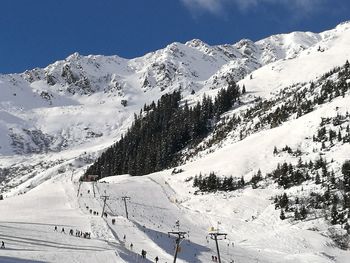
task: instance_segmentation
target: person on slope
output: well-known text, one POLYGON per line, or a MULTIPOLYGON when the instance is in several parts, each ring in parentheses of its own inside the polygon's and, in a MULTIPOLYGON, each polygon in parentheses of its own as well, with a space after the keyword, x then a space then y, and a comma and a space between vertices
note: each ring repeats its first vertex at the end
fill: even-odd
POLYGON ((1 248, 1 249, 5 249, 5 245, 4 241, 2 241, 1 248))
POLYGON ((159 260, 158 256, 155 257, 155 262, 157 263, 159 260))

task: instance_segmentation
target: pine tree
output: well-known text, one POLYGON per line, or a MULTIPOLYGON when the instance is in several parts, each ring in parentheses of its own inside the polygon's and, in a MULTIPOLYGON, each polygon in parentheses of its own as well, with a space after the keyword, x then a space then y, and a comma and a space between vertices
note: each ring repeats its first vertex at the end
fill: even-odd
POLYGON ((199 183, 198 176, 195 176, 193 183, 193 187, 198 187, 199 185, 199 183))
POLYGON ((245 84, 244 86, 243 84, 242 90, 242 94, 245 94, 246 92, 245 84))
POLYGON ((343 203, 344 209, 348 209, 350 212, 350 193, 344 193, 343 198, 343 203))
POLYGON ((342 139, 341 131, 339 128, 338 133, 337 137, 339 143, 340 141, 341 143, 342 139))
POLYGON ((315 180, 315 184, 321 184, 321 181, 320 176, 318 172, 316 172, 315 180))
POLYGON ((350 162, 348 159, 347 162, 346 160, 342 166, 342 168, 341 170, 343 175, 344 181, 344 189, 346 192, 350 192, 350 162))
POLYGON ((254 174, 251 180, 252 188, 255 189, 259 186, 257 186, 258 182, 260 182, 262 179, 262 174, 260 168, 257 173, 258 174, 254 174))
POLYGON ((331 211, 331 224, 333 224, 334 225, 338 223, 338 219, 340 218, 338 218, 339 214, 337 210, 337 206, 335 205, 333 205, 331 211))
POLYGON ((283 220, 287 219, 286 218, 285 214, 282 208, 280 214, 280 219, 283 220))
POLYGON ((278 154, 278 151, 276 146, 274 146, 273 154, 276 155, 278 154))
POLYGON ((285 208, 287 209, 289 204, 289 200, 287 195, 288 194, 284 193, 281 198, 280 200, 280 204, 281 208, 285 208))
POLYGON ((312 169, 314 164, 313 163, 310 159, 308 166, 310 170, 311 169, 312 169))
POLYGON ((298 166, 298 168, 302 168, 303 166, 303 162, 301 158, 301 156, 298 160, 297 168, 298 166))
POLYGON ((305 206, 302 206, 300 210, 300 213, 301 219, 306 219, 308 212, 305 206))
POLYGON ((301 218, 300 214, 298 209, 295 209, 294 214, 294 219, 296 220, 300 220, 301 218))
POLYGON ((240 180, 240 186, 244 186, 245 185, 245 181, 243 175, 240 180))

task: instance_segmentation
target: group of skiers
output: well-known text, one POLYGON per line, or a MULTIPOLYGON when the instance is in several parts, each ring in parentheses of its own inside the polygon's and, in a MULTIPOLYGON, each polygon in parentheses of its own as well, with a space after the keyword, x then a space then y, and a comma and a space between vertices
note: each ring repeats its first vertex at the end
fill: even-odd
POLYGON ((212 255, 212 261, 214 262, 218 262, 218 260, 217 256, 212 255))
MULTIPOLYGON (((69 235, 79 237, 90 239, 91 237, 91 233, 89 232, 85 232, 77 230, 76 230, 74 235, 74 231, 75 230, 71 229, 70 228, 69 235)), ((66 233, 64 227, 62 227, 61 232, 65 234, 66 233)), ((56 232, 58 232, 58 228, 56 225, 54 228, 55 233, 56 232)))
MULTIPOLYGON (((141 251, 141 258, 146 259, 147 251, 143 249, 141 251)), ((156 263, 158 263, 159 259, 159 258, 157 255, 154 260, 155 260, 156 263)), ((130 246, 130 247, 132 251, 132 245, 133 247, 132 242, 130 246)))
MULTIPOLYGON (((98 216, 99 214, 99 212, 95 211, 94 212, 91 208, 90 210, 90 207, 86 205, 86 209, 90 212, 88 213, 98 216)), ((107 213, 104 213, 104 216, 107 217, 107 213)))

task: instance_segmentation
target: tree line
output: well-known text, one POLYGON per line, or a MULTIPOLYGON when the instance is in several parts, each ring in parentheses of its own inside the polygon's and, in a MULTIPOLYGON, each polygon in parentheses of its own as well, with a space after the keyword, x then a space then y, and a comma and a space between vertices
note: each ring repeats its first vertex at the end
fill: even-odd
POLYGON ((159 99, 157 103, 153 102, 149 105, 145 105, 138 116, 135 114, 133 123, 126 133, 121 139, 101 154, 94 164, 87 169, 85 176, 90 175, 97 175, 101 178, 108 176, 122 174, 126 173, 135 176, 139 176, 168 168, 177 163, 180 158, 179 152, 189 146, 197 144, 210 132, 220 118, 220 115, 229 110, 234 104, 239 102, 239 98, 241 93, 238 85, 231 81, 226 89, 221 89, 214 99, 208 96, 204 96, 202 102, 197 102, 194 106, 190 106, 185 102, 181 103, 181 91, 177 90, 170 94, 165 94, 159 99))

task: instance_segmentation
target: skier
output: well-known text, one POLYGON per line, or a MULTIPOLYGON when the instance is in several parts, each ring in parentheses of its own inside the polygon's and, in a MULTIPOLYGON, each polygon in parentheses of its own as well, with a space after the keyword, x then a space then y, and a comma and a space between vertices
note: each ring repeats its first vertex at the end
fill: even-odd
POLYGON ((65 230, 63 226, 61 232, 61 233, 65 233, 65 230))
POLYGON ((155 262, 157 263, 159 259, 157 255, 155 258, 155 262))
POLYGON ((4 241, 2 241, 1 248, 1 249, 5 249, 5 245, 4 241))
POLYGON ((54 231, 58 232, 57 231, 57 226, 55 226, 54 229, 54 231))
POLYGON ((130 250, 133 250, 133 243, 131 243, 130 246, 130 250))

